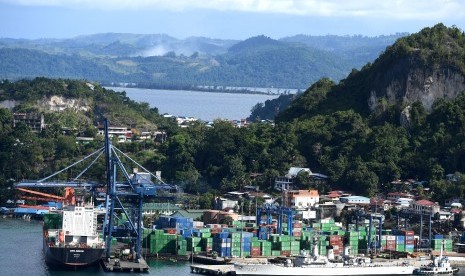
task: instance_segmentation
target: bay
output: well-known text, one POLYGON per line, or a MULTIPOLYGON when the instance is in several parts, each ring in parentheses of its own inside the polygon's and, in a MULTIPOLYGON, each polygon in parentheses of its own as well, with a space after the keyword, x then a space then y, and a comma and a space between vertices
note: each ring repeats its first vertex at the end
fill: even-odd
POLYGON ((148 261, 150 268, 149 273, 118 273, 104 272, 102 268, 97 267, 82 269, 76 271, 62 270, 51 270, 45 263, 42 248, 42 222, 34 220, 28 221, 20 219, 0 218, 0 236, 2 239, 2 248, 0 256, 0 275, 17 276, 58 276, 62 275, 73 276, 93 275, 97 276, 104 275, 112 276, 119 275, 156 275, 171 276, 190 275, 190 267, 188 262, 181 262, 157 261, 159 260, 148 261))
POLYGON ((276 98, 280 95, 249 94, 233 93, 205 92, 181 90, 170 90, 148 89, 134 88, 112 87, 105 88, 120 92, 125 91, 127 96, 137 102, 146 102, 152 107, 158 108, 160 114, 166 113, 177 116, 182 116, 193 117, 205 121, 212 121, 216 119, 238 120, 247 118, 251 113, 252 107, 259 103, 263 103, 267 100, 276 98))

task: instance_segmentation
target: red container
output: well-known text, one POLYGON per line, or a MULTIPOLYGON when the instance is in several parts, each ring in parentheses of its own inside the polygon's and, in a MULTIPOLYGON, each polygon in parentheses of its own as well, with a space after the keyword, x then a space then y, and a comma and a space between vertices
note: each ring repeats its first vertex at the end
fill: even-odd
POLYGON ((284 251, 281 251, 281 256, 290 256, 291 255, 290 251, 286 250, 282 250, 284 251))
POLYGON ((414 245, 415 244, 414 240, 406 240, 405 243, 407 245, 414 245))
POLYGON ((386 244, 385 249, 388 250, 395 251, 396 249, 396 245, 394 244, 386 244))
POLYGON ((177 232, 176 228, 166 228, 164 229, 165 233, 172 234, 176 234, 177 232))
POLYGON ((293 236, 296 237, 301 237, 302 233, 300 232, 293 232, 293 236))
POLYGON ((341 245, 344 243, 341 241, 330 241, 329 244, 332 245, 341 245))
POLYGON ((251 250, 251 256, 253 257, 257 257, 261 256, 261 252, 260 247, 252 247, 251 250))
POLYGON ((408 236, 413 236, 414 235, 414 231, 408 230, 410 231, 405 231, 405 235, 408 236))
POLYGON ((295 222, 293 225, 294 228, 302 228, 302 223, 298 222, 295 222))
POLYGON ((391 245, 395 247, 396 243, 396 241, 394 240, 387 240, 386 243, 386 245, 391 245))
POLYGON ((330 245, 332 242, 337 242, 342 241, 342 236, 336 235, 331 235, 333 236, 329 236, 330 245))

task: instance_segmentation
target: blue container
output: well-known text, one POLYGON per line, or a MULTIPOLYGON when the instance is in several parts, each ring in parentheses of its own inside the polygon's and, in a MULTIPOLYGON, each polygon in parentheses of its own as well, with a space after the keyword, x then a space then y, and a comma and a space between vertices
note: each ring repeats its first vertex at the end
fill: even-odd
POLYGON ((229 234, 228 232, 221 232, 216 235, 223 239, 224 238, 228 238, 229 234))

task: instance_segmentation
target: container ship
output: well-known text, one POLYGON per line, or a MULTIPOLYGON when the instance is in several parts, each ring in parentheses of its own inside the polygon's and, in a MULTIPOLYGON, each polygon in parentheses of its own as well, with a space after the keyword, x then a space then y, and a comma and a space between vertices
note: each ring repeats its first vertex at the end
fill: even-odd
POLYGON ((102 238, 101 233, 97 228, 97 215, 104 213, 104 209, 95 208, 92 204, 80 206, 69 205, 62 210, 52 213, 44 215, 43 234, 43 249, 46 263, 50 266, 69 268, 74 268, 90 266, 97 264, 100 260, 105 249, 105 244, 102 238))

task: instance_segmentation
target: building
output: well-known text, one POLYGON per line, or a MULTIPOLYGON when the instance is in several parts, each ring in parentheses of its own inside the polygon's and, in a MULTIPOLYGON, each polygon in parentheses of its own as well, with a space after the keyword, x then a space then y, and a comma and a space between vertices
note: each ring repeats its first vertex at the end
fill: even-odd
POLYGON ((180 210, 181 208, 171 203, 144 203, 142 207, 142 214, 146 216, 157 215, 169 216, 180 210))
POLYGON ((319 195, 317 190, 293 190, 289 191, 284 191, 283 194, 284 207, 289 207, 297 209, 307 209, 311 207, 315 206, 315 204, 319 203, 319 195))
POLYGON ((238 200, 235 200, 221 197, 217 197, 216 199, 215 197, 215 209, 220 210, 222 210, 228 208, 233 208, 231 209, 237 208, 238 204, 238 200))
POLYGON ((370 203, 370 198, 361 196, 349 196, 345 197, 340 197, 339 201, 342 203, 351 204, 356 204, 369 205, 370 203))
POLYGON ((320 201, 329 202, 335 202, 339 201, 340 197, 344 197, 351 196, 351 194, 343 191, 330 191, 328 194, 320 196, 320 201))
POLYGON ((170 216, 175 217, 179 217, 190 218, 194 220, 194 221, 199 220, 201 219, 203 215, 206 210, 202 209, 189 209, 185 210, 183 209, 179 209, 170 216))
POLYGON ((323 183, 320 182, 326 182, 328 178, 327 176, 319 173, 313 173, 309 168, 291 167, 288 172, 285 176, 276 178, 274 188, 279 191, 291 190, 295 190, 299 188, 294 183, 296 178, 299 173, 307 173, 309 178, 311 182, 313 182, 318 185, 323 183))
POLYGON ((434 215, 440 211, 440 207, 438 203, 427 200, 419 200, 412 202, 412 204, 410 210, 417 214, 434 215))
POLYGON ((17 124, 21 122, 26 124, 26 125, 30 127, 33 132, 38 133, 42 131, 46 126, 44 120, 44 116, 43 114, 33 113, 13 113, 13 127, 16 127, 17 124))
POLYGON ((413 199, 411 198, 399 198, 393 203, 395 204, 399 207, 407 208, 410 207, 413 201, 413 199))
POLYGON ((394 202, 401 198, 413 199, 415 197, 411 194, 400 192, 390 192, 389 194, 388 192, 386 199, 394 202))
MULTIPOLYGON (((132 139, 132 133, 127 127, 115 126, 108 126, 108 135, 110 139, 116 136, 118 143, 122 143, 132 139)), ((100 135, 104 135, 104 126, 99 124, 98 129, 98 134, 100 135)))

